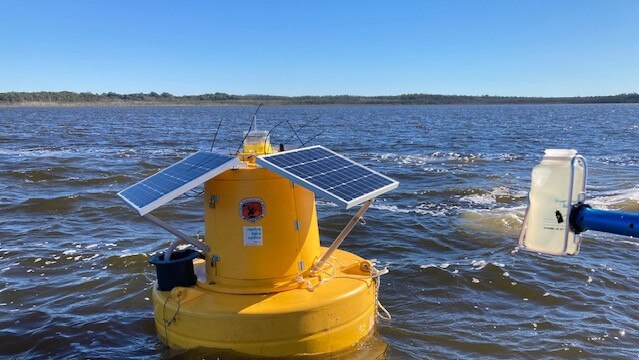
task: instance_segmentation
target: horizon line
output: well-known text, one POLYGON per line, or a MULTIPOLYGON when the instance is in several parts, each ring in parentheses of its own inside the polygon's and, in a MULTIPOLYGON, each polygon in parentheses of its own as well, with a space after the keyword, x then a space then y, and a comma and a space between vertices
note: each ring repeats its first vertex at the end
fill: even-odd
POLYGON ((156 94, 159 96, 166 94, 172 97, 187 97, 211 95, 222 95, 244 97, 267 97, 290 98, 319 97, 351 97, 370 98, 393 97, 424 95, 429 96, 468 97, 483 97, 506 98, 528 98, 543 99, 582 98, 609 97, 629 95, 639 95, 639 91, 627 92, 623 92, 615 94, 597 95, 580 95, 558 96, 546 96, 534 95, 530 96, 518 95, 497 95, 485 94, 479 95, 453 94, 418 92, 410 92, 398 94, 370 95, 348 94, 333 94, 313 95, 309 94, 301 95, 280 95, 260 93, 255 93, 237 94, 220 91, 177 95, 166 91, 158 92, 154 91, 146 92, 141 91, 137 92, 122 93, 111 91, 96 92, 90 91, 83 91, 61 90, 51 91, 47 90, 25 91, 19 91, 11 90, 9 91, 0 91, 0 94, 20 93, 24 94, 47 93, 60 93, 89 94, 101 96, 110 94, 117 95, 144 95, 153 96, 150 94, 156 94))

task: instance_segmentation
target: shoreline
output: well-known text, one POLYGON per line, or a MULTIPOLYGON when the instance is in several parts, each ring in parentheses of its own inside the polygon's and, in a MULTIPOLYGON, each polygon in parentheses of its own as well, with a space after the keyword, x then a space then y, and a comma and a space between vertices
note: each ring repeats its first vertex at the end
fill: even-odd
POLYGON ((0 107, 136 107, 147 106, 151 107, 162 106, 256 106, 260 104, 272 106, 331 106, 342 105, 346 106, 377 105, 514 105, 557 104, 594 104, 639 103, 639 94, 633 93, 600 96, 544 97, 490 96, 449 95, 433 94, 411 94, 380 96, 335 95, 311 96, 238 95, 219 93, 175 96, 169 93, 158 94, 154 92, 129 94, 103 93, 79 93, 63 91, 61 92, 10 92, 0 93, 0 107))
POLYGON ((605 102, 601 101, 585 102, 506 102, 483 103, 477 102, 462 102, 452 103, 448 102, 434 103, 408 103, 388 102, 342 103, 338 102, 332 103, 306 103, 290 102, 268 101, 240 101, 238 102, 195 102, 191 103, 187 102, 174 103, 146 102, 76 102, 72 103, 54 102, 29 102, 9 104, 0 103, 0 108, 69 108, 92 107, 98 108, 103 107, 215 107, 248 106, 256 106, 260 104, 267 106, 316 106, 320 107, 327 106, 438 106, 447 105, 451 106, 464 105, 486 106, 495 105, 586 105, 609 104, 639 104, 639 102, 605 102))

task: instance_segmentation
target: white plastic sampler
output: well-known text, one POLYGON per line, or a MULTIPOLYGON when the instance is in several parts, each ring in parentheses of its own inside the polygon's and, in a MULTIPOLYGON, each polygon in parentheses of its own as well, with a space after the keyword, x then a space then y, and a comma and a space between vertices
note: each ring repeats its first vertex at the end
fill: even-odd
POLYGON ((564 149, 546 149, 540 164, 533 169, 531 180, 531 189, 529 193, 529 206, 524 218, 522 230, 519 237, 519 247, 525 250, 554 255, 576 255, 579 251, 580 240, 579 236, 574 234, 568 225, 571 208, 573 204, 585 200, 585 190, 587 166, 585 159, 574 150, 564 149))

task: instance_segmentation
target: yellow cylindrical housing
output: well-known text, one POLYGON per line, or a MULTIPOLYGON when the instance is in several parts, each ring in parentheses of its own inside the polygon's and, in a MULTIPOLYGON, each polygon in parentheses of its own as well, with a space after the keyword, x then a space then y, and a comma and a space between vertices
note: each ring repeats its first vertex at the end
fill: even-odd
POLYGON ((228 171, 205 183, 205 241, 211 250, 206 256, 207 285, 216 291, 241 294, 274 292, 289 289, 296 286, 294 278, 308 269, 319 256, 319 236, 314 195, 311 191, 295 185, 288 180, 264 168, 248 167, 228 171))

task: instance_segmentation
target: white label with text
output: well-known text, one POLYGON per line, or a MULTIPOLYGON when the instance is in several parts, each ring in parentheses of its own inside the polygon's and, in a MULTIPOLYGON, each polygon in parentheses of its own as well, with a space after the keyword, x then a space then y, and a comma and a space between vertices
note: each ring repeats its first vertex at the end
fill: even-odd
POLYGON ((263 246, 263 241, 262 226, 243 226, 243 246, 263 246))

